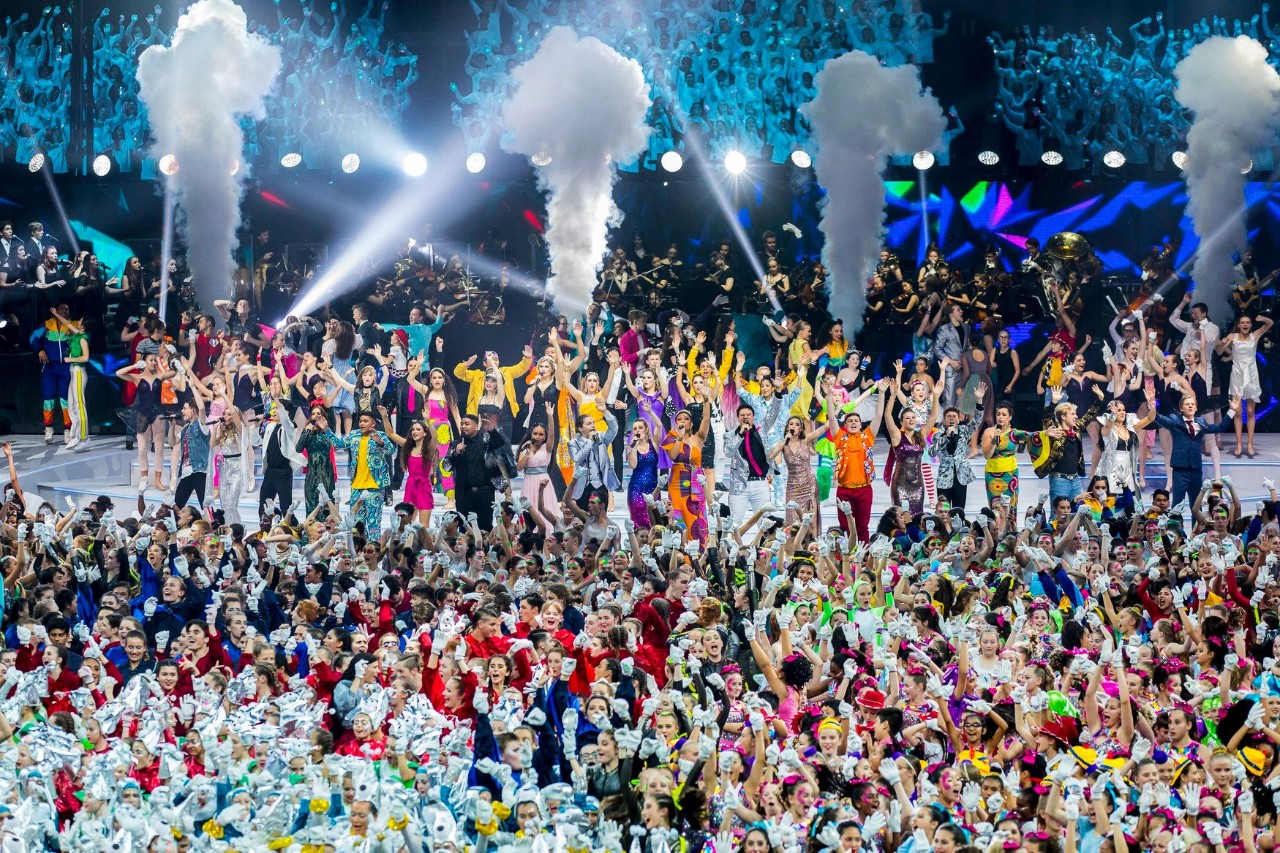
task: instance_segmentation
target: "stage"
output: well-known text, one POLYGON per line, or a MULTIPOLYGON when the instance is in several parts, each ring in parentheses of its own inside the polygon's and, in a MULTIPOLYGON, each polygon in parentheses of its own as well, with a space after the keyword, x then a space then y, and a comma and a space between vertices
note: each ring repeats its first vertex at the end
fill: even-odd
MULTIPOLYGON (((29 510, 37 508, 33 498, 36 493, 63 513, 68 496, 81 507, 101 494, 114 499, 118 519, 137 512, 137 452, 124 450, 122 437, 95 437, 70 452, 60 442, 46 446, 39 437, 15 436, 10 439, 29 510)), ((1261 434, 1256 437, 1257 457, 1237 459, 1222 450, 1222 474, 1230 476, 1239 494, 1243 515, 1256 513, 1258 502, 1269 497, 1261 482, 1280 473, 1280 435, 1261 434)), ((1020 458, 1020 503, 1024 508, 1034 504, 1048 492, 1048 481, 1036 478, 1026 457, 1020 458)), ((969 490, 970 515, 984 505, 981 457, 970 461, 976 477, 969 490)), ((1164 485, 1164 471, 1157 444, 1154 460, 1147 464, 1147 499, 1153 489, 1164 485)), ((890 488, 877 481, 872 514, 872 525, 890 504, 890 488)), ((257 492, 243 496, 240 505, 241 519, 256 519, 258 499, 257 492)), ((617 522, 626 518, 625 493, 617 493, 610 516, 617 522)), ((821 506, 824 524, 836 517, 834 495, 821 506)), ((165 494, 150 487, 143 497, 152 507, 165 498, 165 494)), ((878 468, 882 465, 888 446, 882 437, 874 451, 878 468)), ((302 473, 295 477, 295 498, 302 499, 302 473)), ((349 489, 344 481, 338 487, 345 506, 349 489)), ((1223 436, 1225 448, 1234 448, 1234 437, 1223 436)), ((345 480, 345 461, 340 459, 340 480, 345 480)), ((1206 456, 1206 473, 1211 475, 1211 467, 1206 456)), ((438 507, 444 508, 443 499, 437 495, 438 507)))

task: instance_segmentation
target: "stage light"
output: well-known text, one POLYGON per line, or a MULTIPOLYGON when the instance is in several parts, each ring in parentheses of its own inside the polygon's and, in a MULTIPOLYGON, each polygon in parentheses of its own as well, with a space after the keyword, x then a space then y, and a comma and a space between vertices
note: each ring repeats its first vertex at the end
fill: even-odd
POLYGON ((737 175, 743 173, 747 166, 747 160, 744 154, 736 150, 731 150, 724 156, 724 167, 730 174, 737 175))
POLYGON ((1254 163, 1252 159, 1246 156, 1244 163, 1240 169, 1240 174, 1248 174, 1254 168, 1254 163))
POLYGON ((1109 150, 1102 156, 1103 163, 1107 168, 1117 169, 1123 166, 1126 162, 1126 158, 1124 154, 1117 150, 1109 150))
POLYGON ((301 164, 302 158, 300 154, 296 152, 289 152, 282 157, 280 162, 282 167, 289 169, 294 168, 301 164))
POLYGON ((552 162, 552 158, 550 154, 544 151, 540 151, 531 156, 531 160, 532 164, 537 167, 544 167, 548 165, 552 162))
POLYGON ((486 165, 486 158, 484 154, 479 152, 473 152, 467 156, 465 163, 467 171, 473 174, 477 174, 483 171, 486 165))
POLYGON ((1000 157, 998 153, 992 150, 983 150, 978 155, 978 160, 982 165, 989 166, 996 166, 1000 161, 1000 157))
POLYGON ((361 162, 359 155, 354 153, 348 153, 342 159, 341 164, 341 168, 344 173, 349 174, 355 173, 359 169, 361 162))
POLYGON ((44 166, 46 162, 46 156, 42 153, 35 153, 29 161, 28 166, 30 172, 35 173, 39 172, 44 166))
POLYGON ((178 172, 179 166, 176 157, 172 154, 166 154, 161 156, 158 162, 158 168, 161 173, 167 176, 172 176, 178 172))
POLYGON ((1171 156, 1172 161, 1179 170, 1185 169, 1187 162, 1187 156, 1185 151, 1175 151, 1171 156))
POLYGON ((672 173, 677 172, 683 167, 683 156, 678 152, 673 150, 665 152, 661 157, 660 161, 662 168, 666 171, 672 173))
POLYGON ((404 157, 402 164, 402 168, 405 174, 411 177, 420 177, 427 171, 428 165, 427 158, 422 154, 418 152, 412 152, 404 157))
POLYGON ((92 170, 97 177, 104 177, 110 173, 112 166, 112 160, 107 154, 100 154, 93 159, 92 170))
POLYGON ((925 171, 931 168, 935 164, 936 159, 933 153, 929 151, 922 150, 915 153, 912 159, 912 163, 915 168, 920 171, 925 171))
POLYGON ((791 153, 790 158, 792 163, 797 167, 803 169, 809 169, 812 165, 812 158, 806 151, 798 149, 791 153))
POLYGON ((1042 163, 1049 166, 1053 166, 1062 165, 1064 158, 1060 152, 1054 150, 1044 151, 1041 157, 1042 163))

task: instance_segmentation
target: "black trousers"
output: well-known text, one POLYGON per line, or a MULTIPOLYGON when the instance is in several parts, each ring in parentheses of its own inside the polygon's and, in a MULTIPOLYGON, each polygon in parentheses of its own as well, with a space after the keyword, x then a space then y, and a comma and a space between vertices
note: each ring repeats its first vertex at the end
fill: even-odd
POLYGON ((626 421, 627 412, 615 410, 613 414, 618 418, 619 428, 612 443, 611 448, 615 473, 620 483, 624 481, 624 462, 626 455, 626 440, 629 434, 626 421))
POLYGON ((175 507, 180 508, 186 505, 193 493, 202 509, 205 505, 206 472, 195 472, 179 479, 175 491, 175 507))
POLYGON ((469 513, 475 512, 478 524, 482 531, 489 532, 493 525, 493 510, 495 499, 495 490, 490 486, 475 486, 473 487, 459 487, 455 489, 455 505, 458 513, 465 517, 469 513))
MULTIPOLYGON (((386 396, 394 398, 395 420, 397 432, 403 436, 407 436, 409 428, 414 419, 413 413, 409 411, 408 402, 408 395, 410 388, 407 378, 395 379, 395 385, 389 389, 386 396)), ((391 486, 393 491, 399 491, 404 483, 405 471, 398 452, 394 458, 391 486)))
POLYGON ((278 469, 274 468, 265 468, 263 472, 263 478, 260 490, 259 508, 258 512, 261 517, 272 498, 278 498, 282 514, 287 513, 293 502, 293 472, 291 468, 278 469))
POLYGON ((966 506, 968 489, 968 484, 962 485, 954 482, 951 487, 937 489, 939 501, 946 497, 952 508, 964 510, 966 506))

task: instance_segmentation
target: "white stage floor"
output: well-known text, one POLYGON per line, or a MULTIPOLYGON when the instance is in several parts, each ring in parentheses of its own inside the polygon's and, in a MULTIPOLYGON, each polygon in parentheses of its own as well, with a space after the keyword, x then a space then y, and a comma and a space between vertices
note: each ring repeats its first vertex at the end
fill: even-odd
MULTIPOLYGON (((24 490, 35 492, 63 511, 66 495, 82 505, 99 495, 107 495, 116 502, 118 515, 126 515, 137 505, 137 451, 125 451, 122 437, 95 437, 70 452, 60 442, 46 446, 40 436, 13 436, 9 437, 24 490)), ((1236 459, 1225 450, 1234 447, 1234 437, 1225 440, 1221 458, 1222 472, 1232 478, 1246 514, 1255 512, 1255 503, 1268 497, 1261 480, 1280 477, 1280 435, 1269 434, 1256 436, 1257 458, 1236 459)), ((1025 508, 1047 493, 1047 481, 1036 478, 1025 456, 1020 457, 1021 504, 1025 508)), ((977 478, 969 487, 969 515, 986 504, 981 475, 982 458, 971 460, 977 478)), ((1157 444, 1154 459, 1148 463, 1146 496, 1164 484, 1164 469, 1157 444)), ((890 491, 881 481, 876 485, 872 519, 890 505, 890 491)), ((256 518, 257 493, 244 496, 241 502, 241 518, 256 518)), ((626 516, 625 498, 619 493, 612 516, 620 520, 626 516)), ((875 450, 877 466, 883 463, 888 446, 882 437, 875 450)), ((822 505, 824 519, 835 517, 834 496, 822 505)), ((165 494, 150 488, 146 494, 148 504, 161 502, 165 494)), ((301 476, 296 481, 296 497, 301 497, 301 476)), ((344 499, 347 493, 346 485, 339 485, 344 499)), ((1206 474, 1213 473, 1206 456, 1206 474)), ((1086 463, 1091 449, 1086 449, 1086 463)))

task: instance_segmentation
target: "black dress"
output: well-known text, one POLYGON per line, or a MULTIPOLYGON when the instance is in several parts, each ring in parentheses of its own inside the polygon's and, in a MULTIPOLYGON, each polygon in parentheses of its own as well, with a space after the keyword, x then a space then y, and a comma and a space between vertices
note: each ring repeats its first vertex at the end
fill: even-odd
POLYGON ((1002 352, 998 348, 994 351, 993 364, 993 381, 995 385, 994 392, 997 402, 1006 396, 1005 388, 1014 380, 1015 374, 1013 358, 1014 352, 1012 347, 1006 352, 1002 352))
MULTIPOLYGON (((708 429, 706 438, 703 444, 701 455, 703 469, 711 469, 715 467, 716 453, 714 422, 708 429)), ((704 412, 704 405, 700 400, 687 403, 686 408, 692 418, 692 431, 696 432, 701 428, 703 417, 709 417, 710 413, 704 412)))

